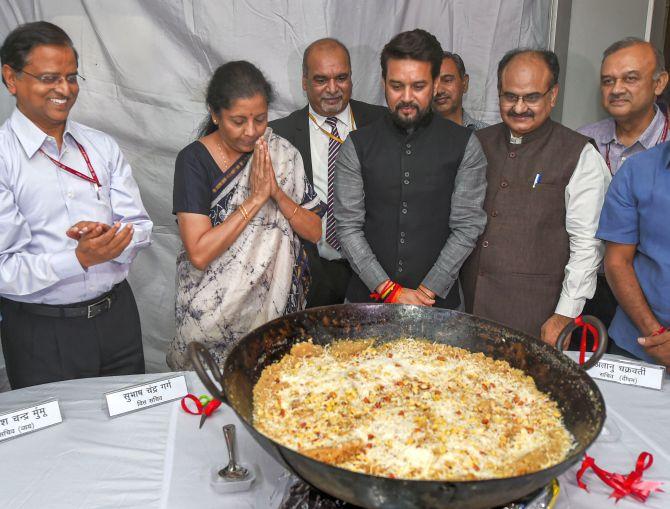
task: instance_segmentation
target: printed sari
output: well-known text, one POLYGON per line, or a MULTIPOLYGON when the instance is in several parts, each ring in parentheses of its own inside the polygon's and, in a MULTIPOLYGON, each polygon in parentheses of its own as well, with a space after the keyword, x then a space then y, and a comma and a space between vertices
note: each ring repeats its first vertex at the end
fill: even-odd
MULTIPOLYGON (((168 351, 167 360, 171 369, 190 369, 186 347, 192 341, 199 341, 206 346, 221 366, 227 353, 237 340, 253 329, 272 319, 304 308, 309 282, 309 272, 306 254, 300 240, 274 201, 270 199, 252 219, 233 244, 201 272, 191 264, 184 250, 177 257, 176 334, 168 351)), ((323 216, 325 209, 305 175, 300 153, 287 141, 276 135, 268 128, 265 134, 278 184, 287 195, 298 204, 323 216)), ((209 216, 213 227, 223 222, 250 195, 251 154, 245 154, 222 174, 211 190, 212 198, 209 216)))

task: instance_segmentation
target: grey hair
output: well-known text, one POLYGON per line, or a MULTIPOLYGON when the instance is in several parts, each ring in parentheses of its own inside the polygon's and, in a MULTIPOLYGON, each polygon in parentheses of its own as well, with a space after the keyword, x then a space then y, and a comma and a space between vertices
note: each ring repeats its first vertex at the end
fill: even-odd
POLYGON ((656 64, 653 79, 655 80, 659 78, 662 73, 666 71, 662 52, 655 46, 641 38, 630 36, 617 41, 607 47, 603 53, 602 62, 604 62, 607 57, 620 50, 640 44, 650 45, 654 53, 656 64))

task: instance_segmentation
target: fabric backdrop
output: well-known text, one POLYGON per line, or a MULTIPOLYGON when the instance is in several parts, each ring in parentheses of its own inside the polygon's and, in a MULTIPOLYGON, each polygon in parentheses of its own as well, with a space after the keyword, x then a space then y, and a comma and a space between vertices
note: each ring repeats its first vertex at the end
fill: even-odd
MULTIPOLYGON (((275 87, 278 96, 270 111, 271 120, 307 104, 301 85, 301 61, 303 49, 313 40, 326 36, 337 37, 349 47, 352 58, 354 98, 384 105, 379 62, 380 49, 395 33, 419 27, 434 33, 445 49, 460 53, 470 76, 470 89, 465 99, 466 109, 474 116, 489 122, 497 122, 496 64, 505 51, 519 46, 548 47, 551 0, 101 0, 1 0, 0 5, 0 36, 2 40, 18 24, 43 19, 61 26, 70 35, 80 56, 79 71, 85 78, 71 118, 114 136, 131 164, 147 210, 154 222, 153 245, 138 256, 131 271, 130 280, 140 309, 148 370, 165 370, 165 350, 174 330, 175 258, 181 244, 171 211, 173 166, 177 152, 194 139, 197 126, 205 116, 204 93, 209 76, 217 66, 229 60, 246 59, 259 66, 275 87)), ((0 93, 0 118, 3 122, 10 115, 15 102, 3 87, 0 93)))

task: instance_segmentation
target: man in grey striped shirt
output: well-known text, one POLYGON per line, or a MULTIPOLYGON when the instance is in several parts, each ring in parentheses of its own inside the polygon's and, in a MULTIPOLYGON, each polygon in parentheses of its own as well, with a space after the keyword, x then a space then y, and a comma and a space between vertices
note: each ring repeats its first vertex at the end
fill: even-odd
POLYGON ((469 76, 466 71, 462 58, 456 53, 444 51, 435 94, 432 105, 433 110, 441 116, 458 124, 473 130, 479 130, 489 125, 474 118, 462 107, 463 95, 468 91, 469 83, 469 76))

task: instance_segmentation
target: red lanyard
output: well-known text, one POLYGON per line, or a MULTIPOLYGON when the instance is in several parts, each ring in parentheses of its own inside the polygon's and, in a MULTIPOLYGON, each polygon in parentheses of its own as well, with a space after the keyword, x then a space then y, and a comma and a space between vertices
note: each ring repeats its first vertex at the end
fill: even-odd
POLYGON ((99 199, 99 192, 100 182, 93 168, 89 158, 83 146, 75 140, 81 154, 85 161, 91 176, 90 177, 66 165, 48 155, 40 147, 39 151, 57 166, 62 169, 75 176, 93 184, 99 199))
MULTIPOLYGON (((664 116, 664 124, 662 132, 656 144, 657 145, 665 142, 667 138, 669 126, 669 115, 667 110, 663 112, 664 116)), ((610 160, 610 147, 612 140, 606 144, 606 150, 605 161, 610 172, 613 175, 610 160)))

